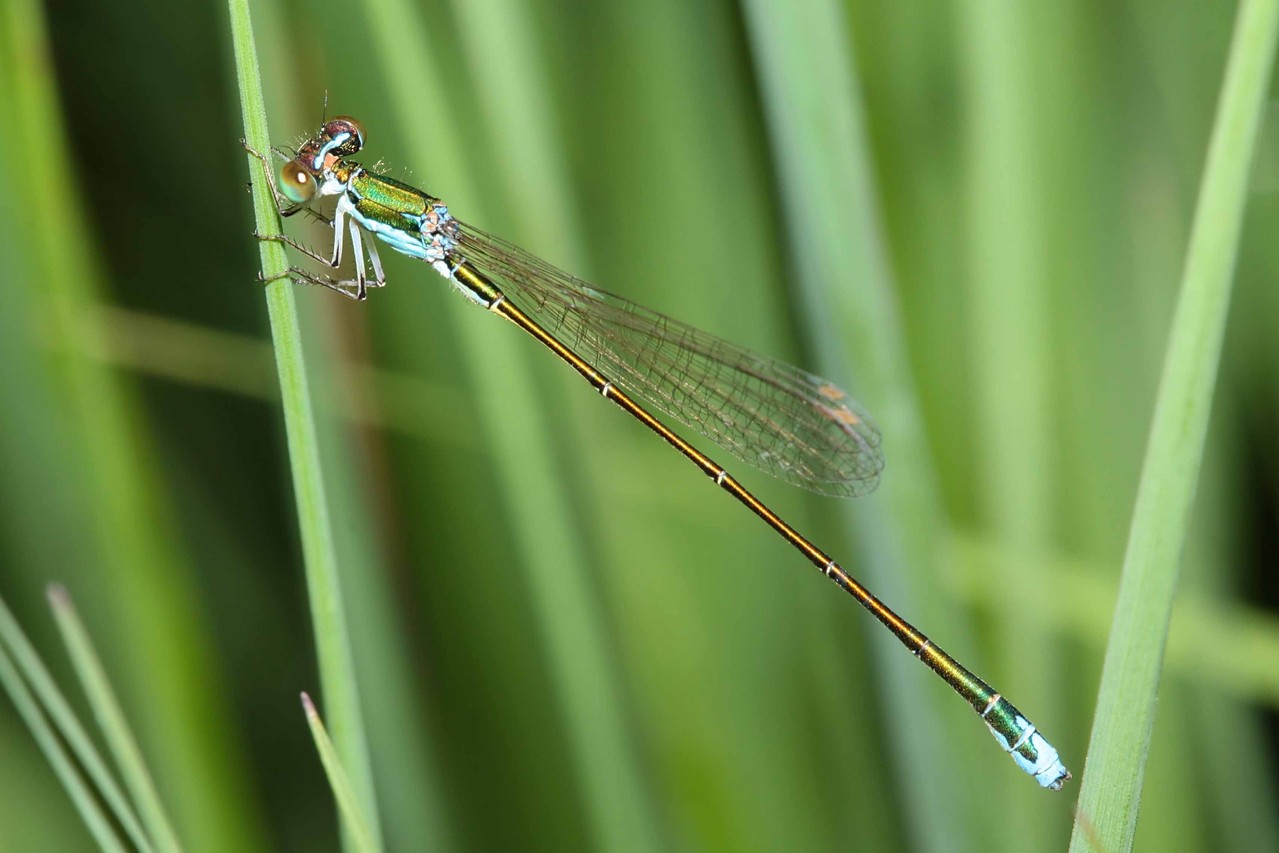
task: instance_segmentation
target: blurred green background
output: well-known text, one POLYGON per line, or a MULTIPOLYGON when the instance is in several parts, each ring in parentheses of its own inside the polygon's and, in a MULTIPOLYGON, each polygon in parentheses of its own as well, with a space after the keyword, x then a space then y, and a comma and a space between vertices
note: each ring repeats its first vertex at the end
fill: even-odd
MULTIPOLYGON (((1076 774, 1082 769, 1111 606, 1235 7, 1187 0, 1057 4, 818 3, 824 40, 810 45, 768 3, 719 0, 373 0, 360 4, 263 0, 251 4, 274 141, 287 145, 315 129, 322 109, 358 115, 369 133, 365 158, 447 200, 453 212, 611 290, 756 349, 815 368, 851 389, 884 427, 885 486, 860 502, 821 500, 731 464, 741 478, 942 645, 1005 692, 1048 734, 1076 774), (845 117, 861 195, 807 217, 790 193, 828 110, 845 117), (847 275, 821 275, 803 246, 816 232, 853 253, 847 275), (778 89, 774 63, 789 51, 840 73, 778 89)), ((384 838, 391 849, 1038 850, 1064 846, 1078 789, 1043 793, 997 750, 970 711, 782 542, 518 332, 467 305, 420 264, 388 257, 391 285, 360 306, 318 289, 297 292, 384 838)), ((193 850, 338 848, 333 804, 296 700, 299 690, 319 692, 288 463, 258 270, 226 9, 222 4, 0 0, 0 258, 0 591, 65 682, 70 678, 41 593, 50 580, 65 582, 96 638, 184 840, 193 850)), ((1270 109, 1259 145, 1212 425, 1168 652, 1137 837, 1138 850, 1279 850, 1279 616, 1279 108, 1270 109)), ((0 702, 0 850, 89 850, 91 841, 12 707, 0 702)))

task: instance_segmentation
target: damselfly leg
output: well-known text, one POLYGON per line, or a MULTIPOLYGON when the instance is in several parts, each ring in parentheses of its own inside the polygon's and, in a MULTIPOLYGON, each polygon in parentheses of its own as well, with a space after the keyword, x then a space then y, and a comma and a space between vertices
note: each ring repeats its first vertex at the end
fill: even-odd
MULTIPOLYGON (((278 275, 267 278, 259 275, 259 279, 265 283, 288 277, 297 283, 322 286, 357 300, 365 300, 368 287, 381 287, 385 285, 385 275, 375 243, 362 240, 362 230, 355 220, 347 220, 345 207, 339 202, 332 219, 308 206, 313 192, 300 191, 296 186, 290 187, 291 195, 282 191, 270 158, 241 140, 244 150, 261 162, 278 213, 285 218, 304 211, 333 230, 334 238, 331 253, 327 256, 284 234, 264 234, 255 229, 251 234, 258 240, 285 245, 332 269, 340 269, 344 252, 344 236, 349 232, 355 267, 355 279, 342 279, 316 274, 295 266, 278 275), (371 262, 373 279, 367 274, 371 262)), ((272 147, 272 152, 282 159, 285 178, 292 174, 286 170, 293 159, 283 150, 272 147)))

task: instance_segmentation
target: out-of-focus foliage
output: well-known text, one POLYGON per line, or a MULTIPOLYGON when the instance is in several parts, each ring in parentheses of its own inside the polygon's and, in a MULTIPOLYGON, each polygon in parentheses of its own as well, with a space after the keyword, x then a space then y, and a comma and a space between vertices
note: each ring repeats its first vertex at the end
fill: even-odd
MULTIPOLYGON (((832 233, 884 251, 874 285, 891 295, 888 332, 815 315, 798 278, 801 217, 787 207, 794 160, 774 130, 765 50, 817 48, 760 37, 758 7, 716 0, 259 1, 251 4, 275 141, 290 144, 328 112, 357 114, 368 130, 367 160, 446 199, 454 213, 621 294, 741 343, 827 372, 900 432, 886 431, 885 493, 843 504, 802 494, 737 465, 733 471, 955 655, 1013 697, 1080 771, 1139 469, 1235 9, 1187 0, 1045 5, 851 2, 826 8, 850 85, 832 108, 860 117, 869 208, 831 211, 832 233), (831 354, 887 352, 904 359, 897 372, 831 354), (886 351, 849 336, 901 333, 886 351), (927 532, 902 550, 889 537, 903 531, 927 532)), ((1019 774, 961 702, 900 650, 880 655, 878 627, 763 527, 517 331, 466 304, 421 264, 386 257, 391 284, 360 306, 318 289, 298 293, 384 839, 391 849, 1049 849, 1065 845, 1077 788, 1050 795, 1019 774), (948 745, 924 766, 912 740, 948 745)), ((0 208, 0 592, 43 649, 56 643, 40 590, 51 579, 67 584, 105 659, 182 839, 193 849, 337 849, 335 809, 296 699, 318 685, 289 471, 260 289, 226 11, 222 4, 0 0, 0 157, 6 175, 0 208)), ((1136 844, 1137 850, 1279 849, 1275 706, 1279 701, 1279 242, 1279 110, 1271 110, 1258 149, 1218 390, 1162 688, 1136 844)), ((90 849, 91 840, 14 711, 0 706, 0 851, 90 849)), ((847 306, 851 284, 838 281, 825 302, 847 306)))

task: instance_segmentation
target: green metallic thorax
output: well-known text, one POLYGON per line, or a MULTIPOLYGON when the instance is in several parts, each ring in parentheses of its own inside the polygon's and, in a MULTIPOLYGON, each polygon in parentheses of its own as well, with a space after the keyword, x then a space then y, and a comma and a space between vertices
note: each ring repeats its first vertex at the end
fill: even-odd
POLYGON ((343 161, 340 171, 335 170, 335 175, 346 183, 356 209, 361 218, 379 223, 407 234, 416 234, 421 226, 423 217, 439 200, 412 186, 389 177, 371 174, 353 162, 343 161))
POLYGON ((422 216, 438 200, 407 184, 385 176, 373 175, 357 167, 353 171, 348 181, 348 187, 357 197, 393 211, 411 216, 422 216))

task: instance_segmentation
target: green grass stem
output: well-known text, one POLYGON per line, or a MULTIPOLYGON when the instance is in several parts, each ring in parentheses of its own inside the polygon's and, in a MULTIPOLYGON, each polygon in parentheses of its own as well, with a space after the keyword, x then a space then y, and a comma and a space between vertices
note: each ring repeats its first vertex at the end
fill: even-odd
MULTIPOLYGON (((586 802, 585 821, 599 848, 616 851, 658 849, 661 830, 640 771, 635 743, 627 722, 618 666, 612 661, 606 615, 595 600, 589 568, 564 471, 556 467, 552 424, 525 360, 527 342, 518 340, 518 332, 475 316, 458 319, 454 327, 466 371, 473 387, 502 496, 501 504, 521 554, 519 562, 541 632, 540 639, 555 686, 577 784, 586 802), (511 412, 521 412, 519 430, 505 429, 511 412)), ((408 24, 419 17, 403 0, 382 0, 364 5, 400 140, 430 140, 429 151, 415 150, 403 161, 421 173, 446 176, 453 206, 463 205, 469 219, 483 222, 475 165, 463 149, 463 138, 440 127, 432 118, 452 108, 445 91, 417 86, 415 80, 428 79, 439 60, 422 27, 408 24)), ((502 65, 526 57, 533 47, 518 42, 532 33, 515 31, 507 17, 497 16, 481 62, 502 65), (494 49, 492 38, 515 40, 504 49, 494 49)), ((555 148, 555 142, 538 135, 551 132, 536 123, 499 142, 555 148)), ((497 72, 536 89, 536 76, 504 67, 497 72)))
MULTIPOLYGON (((320 673, 335 739, 366 815, 378 815, 344 606, 309 390, 292 282, 281 278, 264 287, 276 357, 320 673)), ((230 0, 229 8, 246 141, 259 152, 269 151, 270 140, 247 0, 230 0)), ((261 233, 281 233, 281 223, 258 159, 246 154, 252 176, 255 221, 261 233)), ((269 279, 286 271, 289 262, 281 245, 263 241, 260 245, 263 278, 269 279)), ((373 824, 373 838, 378 844, 377 823, 373 824)))
MULTIPOLYGON (((1045 550, 1054 531, 1054 392, 1051 278, 1048 274, 1048 211, 1041 198, 1052 172, 1036 119, 1048 113, 1066 81, 1034 74, 1041 45, 1037 24, 1043 13, 1035 6, 994 1, 968 3, 963 16, 964 94, 972 109, 965 123, 965 211, 969 236, 964 278, 971 304, 965 328, 970 347, 975 393, 970 416, 979 437, 974 478, 978 512, 989 524, 993 535, 1008 542, 1010 552, 1045 550)), ((1005 607, 998 622, 998 668, 984 676, 1018 698, 1014 699, 1055 741, 1068 767, 1073 763, 1054 718, 1063 695, 1054 688, 1061 676, 1051 635, 1026 609, 1005 607)), ((996 828, 1008 848, 1037 833, 1064 832, 1069 814, 1011 775, 1004 775, 997 791, 1009 812, 996 828)), ((1013 559, 996 564, 1006 590, 1036 586, 1041 566, 1013 559)))
POLYGON ((1185 262, 1181 292, 1173 320, 1130 532, 1070 849, 1076 853, 1097 848, 1113 853, 1131 850, 1136 825, 1165 644, 1187 524, 1196 489, 1223 339, 1253 152, 1267 94, 1279 28, 1279 0, 1246 0, 1240 5, 1218 105, 1185 262))
MULTIPOLYGON (((963 660, 965 630, 962 619, 926 589, 944 527, 905 351, 878 214, 873 173, 844 12, 831 0, 784 3, 748 0, 744 7, 769 132, 773 144, 803 323, 822 372, 845 385, 870 408, 886 437, 887 466, 877 495, 840 509, 849 526, 859 532, 858 559, 844 565, 890 604, 963 660)), ((879 682, 900 773, 901 798, 915 847, 922 850, 952 850, 966 846, 970 830, 965 790, 952 782, 966 772, 971 745, 986 737, 974 720, 957 721, 966 711, 961 703, 937 690, 926 672, 906 672, 912 663, 898 643, 867 620, 878 665, 886 674, 879 682), (971 724, 972 737, 946 733, 971 724)))

